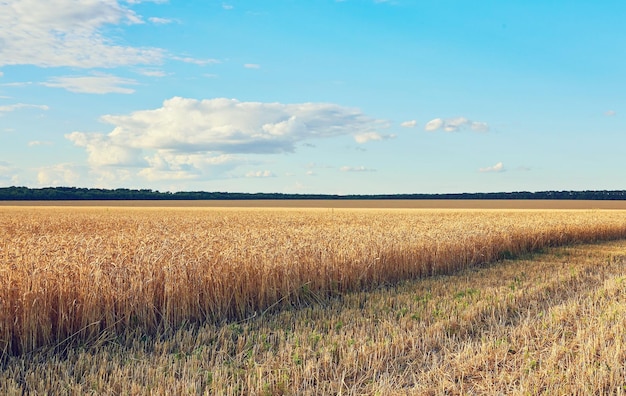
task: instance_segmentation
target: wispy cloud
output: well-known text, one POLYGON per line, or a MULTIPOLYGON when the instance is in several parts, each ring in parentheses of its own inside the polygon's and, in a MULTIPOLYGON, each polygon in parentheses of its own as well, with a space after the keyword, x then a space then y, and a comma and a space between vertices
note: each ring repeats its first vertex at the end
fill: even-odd
POLYGON ((264 178, 275 177, 276 175, 272 172, 268 170, 265 170, 261 171, 256 171, 248 172, 246 175, 247 178, 264 178))
POLYGON ((145 76, 150 77, 163 77, 167 76, 167 73, 161 70, 156 70, 142 69, 144 70, 140 70, 139 73, 145 76))
POLYGON ((350 166, 344 166, 340 168, 340 171, 345 172, 375 172, 376 170, 371 168, 367 168, 363 166, 352 167, 350 166))
POLYGON ((52 145, 52 142, 46 141, 41 141, 35 140, 37 141, 31 141, 26 144, 30 147, 41 146, 47 146, 52 145))
POLYGON ((222 8, 225 10, 232 10, 234 7, 231 5, 224 3, 223 5, 222 3, 222 8))
POLYGON ((616 111, 613 110, 609 110, 604 113, 605 116, 610 116, 608 117, 615 116, 617 114, 616 111))
POLYGON ((143 23, 142 17, 117 0, 93 1, 56 0, 52 1, 22 0, 16 1, 0 2, 0 43, 0 65, 33 65, 43 67, 55 67, 66 66, 83 68, 106 67, 114 67, 126 65, 159 63, 165 55, 163 50, 156 48, 140 48, 116 44, 112 38, 105 36, 105 27, 112 25, 126 25, 143 23))
POLYGON ((166 18, 155 17, 151 17, 147 19, 154 24, 169 24, 174 22, 174 20, 166 18))
POLYGON ((16 82, 6 83, 0 84, 1 86, 14 87, 20 87, 33 85, 36 83, 28 81, 26 82, 16 82))
POLYGON ((199 66, 204 66, 213 64, 217 64, 221 63, 221 61, 217 59, 199 59, 191 57, 183 57, 175 56, 171 59, 186 63, 195 64, 199 66))
POLYGON ((43 86, 58 88, 62 88, 72 92, 79 93, 103 94, 112 93, 131 94, 136 91, 126 86, 139 84, 133 79, 128 79, 106 74, 99 74, 90 76, 75 76, 53 77, 47 82, 42 83, 43 86))
POLYGON ((498 163, 492 166, 481 168, 480 167, 479 172, 502 172, 505 170, 502 162, 498 162, 498 163))
POLYGON ((407 128, 412 128, 416 126, 417 125, 417 121, 415 120, 409 120, 411 121, 406 121, 401 123, 400 126, 407 128))
POLYGON ((357 143, 365 143, 371 141, 379 141, 397 138, 395 134, 383 134, 373 131, 368 132, 360 133, 354 135, 354 138, 357 143))
POLYGON ((442 130, 446 132, 454 132, 466 129, 470 129, 477 132, 486 132, 490 129, 487 123, 483 122, 472 121, 464 117, 457 117, 455 118, 450 118, 446 119, 438 118, 433 119, 426 123, 424 129, 427 131, 435 131, 442 130))
POLYGON ((19 103, 15 104, 2 106, 0 106, 0 112, 11 112, 22 109, 28 109, 30 108, 44 110, 49 110, 49 106, 45 105, 38 105, 30 104, 19 103))
POLYGON ((18 170, 13 165, 8 162, 0 160, 0 182, 5 182, 9 180, 10 180, 13 175, 18 170))
POLYGON ((0 160, 0 183, 6 185, 19 185, 19 169, 10 163, 0 160))
POLYGON ((248 64, 244 64, 244 68, 251 69, 259 69, 262 67, 258 64, 246 63, 248 64))
POLYGON ((155 3, 159 4, 162 3, 166 3, 170 0, 125 0, 130 4, 151 3, 155 3))

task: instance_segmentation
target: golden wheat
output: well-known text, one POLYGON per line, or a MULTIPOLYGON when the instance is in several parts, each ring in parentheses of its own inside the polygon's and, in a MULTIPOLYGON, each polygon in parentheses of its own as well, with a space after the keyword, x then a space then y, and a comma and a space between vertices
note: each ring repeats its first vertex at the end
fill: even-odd
POLYGON ((461 395, 478 394, 625 395, 626 387, 626 240, 608 243, 547 249, 548 253, 464 270, 449 276, 436 276, 372 290, 348 293, 299 309, 285 310, 240 321, 221 324, 185 325, 166 337, 146 337, 138 331, 104 340, 88 348, 47 349, 8 358, 0 373, 0 394, 13 395, 33 394, 224 395, 461 395))
POLYGON ((626 237, 626 211, 438 210, 260 209, 14 208, 0 209, 0 349, 6 355, 28 352, 44 346, 97 340, 107 334, 121 334, 137 329, 147 333, 168 332, 187 322, 219 322, 230 319, 245 319, 271 308, 298 305, 331 296, 401 280, 452 272, 470 266, 559 244, 626 237))

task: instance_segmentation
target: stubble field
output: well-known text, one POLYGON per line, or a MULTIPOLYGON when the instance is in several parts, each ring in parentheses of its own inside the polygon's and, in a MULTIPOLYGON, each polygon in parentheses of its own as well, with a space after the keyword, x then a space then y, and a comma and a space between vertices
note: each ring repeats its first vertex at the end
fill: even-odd
POLYGON ((545 390, 570 377, 570 390, 589 386, 588 378, 603 378, 595 383, 623 393, 624 364, 624 244, 616 243, 605 249, 570 250, 550 260, 508 261, 485 269, 486 264, 562 245, 626 238, 626 210, 228 208, 3 207, 0 213, 0 346, 5 376, 0 389, 8 392, 65 389, 65 393, 224 394, 316 394, 435 393, 498 389, 545 390), (610 340, 592 339, 591 325, 601 327, 610 340), (565 342, 584 348, 572 355, 565 342), (578 365, 587 372, 570 371, 569 364, 578 365), (531 348, 529 341, 544 342, 531 348))

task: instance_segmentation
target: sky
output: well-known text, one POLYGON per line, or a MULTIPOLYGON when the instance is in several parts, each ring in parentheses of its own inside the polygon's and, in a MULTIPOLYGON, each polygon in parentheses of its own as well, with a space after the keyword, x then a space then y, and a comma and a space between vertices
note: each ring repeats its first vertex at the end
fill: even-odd
POLYGON ((265 0, 0 0, 0 186, 118 188, 187 191, 347 194, 442 193, 565 190, 626 190, 626 2, 618 0, 596 2, 576 0, 265 0))

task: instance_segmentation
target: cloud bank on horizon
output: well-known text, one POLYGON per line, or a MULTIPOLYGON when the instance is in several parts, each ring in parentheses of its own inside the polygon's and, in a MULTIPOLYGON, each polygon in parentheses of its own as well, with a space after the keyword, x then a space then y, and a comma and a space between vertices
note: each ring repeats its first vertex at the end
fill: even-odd
POLYGON ((182 3, 164 0, 7 0, 0 3, 0 175, 0 185, 152 188, 160 190, 211 190, 253 192, 380 193, 509 191, 559 189, 624 189, 620 147, 626 144, 625 124, 619 115, 626 55, 605 49, 619 47, 626 29, 618 16, 626 5, 612 4, 613 11, 607 14, 585 4, 558 2, 540 5, 517 2, 495 5, 460 5, 452 12, 436 1, 347 1, 249 3, 241 1, 182 3))

